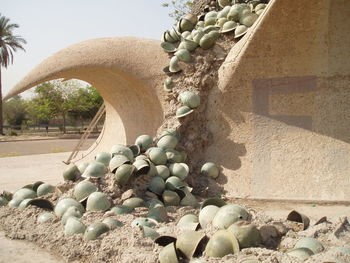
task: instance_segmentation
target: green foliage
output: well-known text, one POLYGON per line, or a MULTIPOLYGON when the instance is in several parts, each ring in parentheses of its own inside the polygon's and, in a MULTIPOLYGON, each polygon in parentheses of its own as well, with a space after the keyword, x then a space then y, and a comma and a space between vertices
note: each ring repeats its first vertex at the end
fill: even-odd
POLYGON ((169 8, 171 9, 171 13, 170 11, 169 16, 175 19, 175 21, 179 21, 179 19, 188 13, 190 13, 193 4, 193 0, 174 0, 170 1, 167 1, 163 3, 162 4, 163 7, 169 8))
POLYGON ((22 123, 26 118, 27 111, 26 110, 26 102, 19 96, 15 96, 15 97, 5 102, 3 106, 4 110, 4 120, 10 125, 20 126, 22 123))

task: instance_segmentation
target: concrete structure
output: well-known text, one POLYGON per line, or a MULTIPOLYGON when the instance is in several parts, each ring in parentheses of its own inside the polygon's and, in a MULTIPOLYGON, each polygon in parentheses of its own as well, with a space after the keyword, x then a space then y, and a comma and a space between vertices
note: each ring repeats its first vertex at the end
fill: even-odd
MULTIPOLYGON (((207 112, 210 128, 214 136, 214 141, 205 154, 206 159, 222 164, 224 177, 218 180, 223 184, 228 196, 275 199, 329 200, 346 201, 350 199, 350 93, 350 2, 346 0, 311 0, 307 1, 271 0, 269 7, 250 30, 232 49, 219 71, 219 87, 212 89, 207 112)), ((12 96, 41 82, 56 78, 77 78, 94 84, 105 99, 107 107, 106 126, 95 150, 101 150, 114 143, 131 143, 141 132, 154 135, 163 118, 162 94, 163 68, 168 62, 168 57, 160 50, 158 41, 124 38, 87 41, 67 48, 43 62, 15 87, 6 97, 12 96)))

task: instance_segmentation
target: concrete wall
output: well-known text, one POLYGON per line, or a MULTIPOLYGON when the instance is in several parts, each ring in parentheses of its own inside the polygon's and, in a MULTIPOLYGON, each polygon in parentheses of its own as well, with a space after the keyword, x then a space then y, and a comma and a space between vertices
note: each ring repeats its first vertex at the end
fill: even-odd
POLYGON ((213 160, 223 165, 223 173, 228 177, 221 179, 229 196, 238 197, 291 199, 350 200, 350 109, 350 0, 318 0, 302 1, 276 0, 271 2, 270 7, 244 38, 235 45, 220 70, 219 89, 214 89, 211 95, 209 110, 210 128, 214 135, 215 144, 211 145, 206 154, 208 160, 213 160))

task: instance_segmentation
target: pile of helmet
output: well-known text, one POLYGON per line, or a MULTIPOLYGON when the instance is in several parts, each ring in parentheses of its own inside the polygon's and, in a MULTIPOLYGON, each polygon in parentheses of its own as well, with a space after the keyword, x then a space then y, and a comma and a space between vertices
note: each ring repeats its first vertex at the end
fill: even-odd
MULTIPOLYGON (((220 198, 209 198, 203 202, 198 216, 192 214, 188 214, 184 216, 178 221, 177 226, 183 229, 182 234, 177 237, 167 238, 160 236, 154 240, 164 247, 159 255, 160 263, 179 262, 182 260, 190 260, 194 257, 199 257, 204 253, 210 257, 224 257, 225 255, 238 253, 242 248, 255 247, 262 243, 260 233, 256 226, 249 221, 251 217, 248 211, 239 205, 233 204, 228 204, 220 198), (196 231, 201 228, 204 229, 211 225, 219 229, 209 238, 201 231, 196 231)), ((260 261, 251 261, 255 263, 260 261)))
MULTIPOLYGON (((59 189, 51 185, 41 182, 24 186, 13 194, 5 191, 0 197, 0 206, 8 205, 22 209, 32 205, 54 212, 46 212, 39 215, 37 223, 44 223, 50 220, 60 219, 66 235, 80 234, 84 232, 84 239, 87 241, 95 239, 102 234, 110 230, 123 225, 120 221, 110 217, 100 222, 95 222, 87 228, 80 219, 86 211, 97 211, 104 212, 109 211, 115 215, 131 213, 138 207, 149 207, 147 217, 135 219, 131 224, 132 227, 139 227, 144 231, 145 235, 154 237, 156 233, 151 228, 159 222, 166 222, 168 218, 165 206, 187 206, 198 207, 198 201, 192 193, 192 189, 185 181, 190 172, 189 166, 185 163, 187 157, 186 153, 177 149, 179 138, 178 132, 174 130, 165 130, 155 142, 150 135, 142 135, 136 138, 134 146, 114 145, 109 152, 102 152, 97 154, 94 161, 88 163, 70 164, 63 173, 63 180, 74 183, 68 186, 74 189, 69 197, 60 198, 55 206, 45 198, 55 193, 60 196, 62 195, 59 189), (113 175, 114 181, 121 189, 125 190, 133 187, 134 180, 144 175, 148 182, 147 191, 147 200, 137 197, 129 197, 121 204, 113 206, 114 199, 100 189, 101 180, 108 174, 113 175)), ((219 169, 214 163, 205 163, 202 168, 202 174, 214 178, 218 177, 219 169)), ((184 96, 184 104, 195 106, 193 101, 184 96)))
POLYGON ((188 14, 179 20, 176 27, 163 33, 161 46, 165 52, 173 54, 170 60, 169 66, 164 69, 164 72, 171 75, 182 70, 179 64, 180 61, 187 63, 191 61, 191 53, 199 47, 206 50, 213 47, 222 34, 233 33, 235 38, 242 37, 254 23, 265 8, 268 1, 262 0, 252 0, 245 3, 238 3, 234 0, 217 0, 217 7, 213 10, 208 5, 205 9, 198 17, 192 14, 188 14))

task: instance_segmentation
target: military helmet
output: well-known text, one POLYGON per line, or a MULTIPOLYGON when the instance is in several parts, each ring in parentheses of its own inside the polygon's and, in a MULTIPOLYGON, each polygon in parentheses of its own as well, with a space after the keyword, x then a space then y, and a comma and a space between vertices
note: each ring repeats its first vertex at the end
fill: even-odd
POLYGON ((165 206, 178 206, 180 203, 180 198, 178 194, 176 192, 168 190, 165 190, 162 195, 162 196, 164 203, 165 206))
POLYGON ((206 255, 210 257, 219 257, 221 258, 227 255, 231 254, 235 254, 239 252, 239 245, 234 235, 230 234, 227 230, 219 230, 212 236, 206 246, 205 251, 206 255))
POLYGON ((186 231, 179 235, 176 241, 176 248, 182 252, 186 257, 186 258, 190 259, 194 256, 196 256, 200 255, 203 251, 201 251, 205 248, 200 245, 206 240, 206 236, 203 233, 191 230, 187 231, 186 231))
POLYGON ((68 236, 76 234, 80 234, 85 232, 86 228, 86 226, 77 218, 72 216, 68 218, 64 228, 64 234, 68 236))
POLYGON ((115 176, 114 177, 118 184, 122 186, 128 183, 129 180, 133 174, 135 170, 136 169, 134 165, 128 164, 122 164, 120 167, 119 166, 115 172, 115 176))
POLYGON ((167 157, 165 152, 162 148, 158 147, 154 147, 148 154, 149 158, 155 165, 163 165, 167 163, 167 157))
POLYGON ((8 203, 8 201, 5 197, 1 196, 0 197, 0 208, 2 206, 6 206, 8 203))
POLYGON ((149 184, 148 189, 152 192, 156 194, 161 195, 165 189, 165 183, 163 178, 159 176, 153 176, 149 184))
POLYGON ((105 224, 109 227, 110 230, 112 230, 116 228, 124 226, 122 225, 124 224, 120 221, 114 218, 113 218, 110 217, 106 218, 101 222, 105 224))
POLYGON ((258 15, 254 13, 248 13, 246 14, 241 16, 239 22, 241 22, 239 23, 248 27, 251 27, 257 19, 258 17, 258 15))
POLYGON ((131 163, 134 159, 134 155, 130 148, 127 147, 127 146, 116 144, 117 145, 113 145, 110 151, 111 155, 112 153, 112 157, 113 157, 117 155, 123 155, 128 158, 131 163))
POLYGON ((178 118, 182 118, 192 113, 193 111, 194 110, 187 106, 182 106, 178 108, 176 112, 176 117, 178 118))
POLYGON ((84 233, 84 239, 85 241, 89 241, 97 239, 98 237, 104 233, 108 232, 110 230, 107 224, 100 222, 96 222, 87 227, 84 233))
POLYGON ((73 206, 71 207, 69 207, 63 215, 61 219, 61 223, 64 225, 65 225, 68 219, 68 218, 73 217, 80 218, 82 217, 82 213, 79 210, 79 209, 73 206))
POLYGON ((157 225, 157 221, 154 220, 154 219, 142 217, 141 217, 134 219, 131 223, 131 227, 145 226, 149 227, 153 227, 157 225))
POLYGON ((76 200, 78 200, 78 202, 81 202, 87 199, 90 194, 99 190, 98 189, 93 183, 89 182, 91 181, 84 180, 75 185, 73 194, 76 200))
POLYGON ((113 156, 109 153, 105 152, 102 152, 98 153, 95 157, 95 161, 102 163, 107 166, 108 166, 110 161, 112 157, 113 156))
POLYGON ((257 246, 262 242, 261 236, 259 231, 256 226, 246 221, 238 221, 240 222, 236 222, 229 227, 228 231, 234 235, 238 241, 240 248, 256 247, 257 246))
POLYGON ((193 108, 197 108, 200 104, 200 97, 197 93, 190 91, 185 91, 181 93, 180 92, 179 99, 183 105, 187 106, 193 109, 193 108))
POLYGON ((64 180, 68 180, 75 181, 81 174, 78 168, 75 164, 69 164, 68 166, 63 173, 63 176, 64 180))
POLYGON ((45 213, 43 213, 38 216, 37 221, 39 223, 44 223, 50 220, 54 220, 55 219, 55 215, 51 213, 47 212, 45 213))
POLYGON ((201 174, 205 176, 207 176, 213 178, 217 178, 219 174, 219 170, 217 166, 213 163, 212 162, 208 162, 204 164, 201 169, 201 174))
POLYGON ((157 147, 164 149, 173 149, 177 146, 178 142, 179 141, 177 137, 169 134, 170 135, 165 135, 160 138, 157 143, 157 147))
POLYGON ((73 206, 77 208, 81 213, 84 213, 84 208, 81 203, 72 198, 64 198, 60 200, 59 200, 55 207, 54 211, 57 217, 58 216, 60 219, 69 207, 73 206))
POLYGON ((216 214, 212 222, 213 222, 213 226, 217 227, 221 229, 225 229, 227 228, 234 223, 238 221, 241 221, 248 220, 249 216, 249 213, 242 207, 238 205, 234 204, 229 204, 220 208, 219 210, 216 214))
POLYGON ((175 52, 175 56, 181 61, 186 62, 190 62, 191 60, 191 56, 188 50, 186 49, 181 49, 175 52))
POLYGON ((199 221, 202 228, 205 229, 212 221, 216 214, 219 209, 220 208, 214 205, 207 205, 202 209, 200 210, 199 215, 199 221))
POLYGON ((18 190, 14 193, 13 198, 14 199, 22 200, 30 198, 36 198, 37 196, 37 195, 33 190, 26 188, 22 188, 18 190))
POLYGON ((44 183, 40 185, 37 189, 37 196, 41 196, 45 195, 49 193, 54 193, 55 191, 55 187, 49 184, 44 183))
POLYGON ((181 188, 185 186, 185 184, 179 177, 175 176, 170 176, 166 181, 166 189, 171 190, 176 190, 181 188))
POLYGON ((123 202, 123 206, 125 206, 129 207, 133 209, 137 207, 143 207, 145 205, 144 200, 138 197, 134 197, 127 199, 123 202))
POLYGON ((184 180, 187 177, 189 173, 189 168, 187 164, 183 163, 172 163, 171 165, 170 163, 169 170, 171 175, 174 176, 178 177, 180 180, 184 180))
POLYGON ((99 192, 94 192, 90 194, 87 200, 87 204, 86 207, 87 211, 104 211, 108 210, 111 206, 111 202, 109 201, 108 197, 105 193, 99 192))
POLYGON ((103 164, 99 162, 95 161, 93 161, 87 166, 83 174, 82 173, 82 177, 89 178, 89 177, 93 177, 97 178, 102 177, 108 172, 107 167, 103 164))
POLYGON ((170 176, 170 172, 168 167, 165 165, 157 165, 156 168, 156 175, 161 177, 165 180, 170 176))
POLYGON ((302 239, 298 240, 294 247, 295 248, 299 248, 304 247, 309 249, 315 254, 322 252, 324 249, 324 248, 321 242, 315 238, 307 237, 303 238, 300 238, 302 239))
POLYGON ((170 53, 172 53, 176 51, 177 50, 174 44, 167 42, 163 42, 162 41, 161 46, 165 52, 170 53))
POLYGON ((109 164, 109 168, 112 173, 116 173, 115 172, 121 165, 126 164, 130 164, 131 162, 129 158, 124 155, 119 154, 115 154, 117 155, 114 155, 109 164))
POLYGON ((234 38, 238 38, 242 36, 247 33, 248 29, 248 27, 244 25, 240 25, 236 27, 234 34, 234 38))
POLYGON ((149 135, 140 135, 140 136, 136 138, 135 143, 135 144, 140 146, 142 152, 146 151, 152 144, 153 142, 153 138, 149 135))
POLYGON ((181 70, 181 69, 179 65, 179 60, 177 56, 173 56, 170 60, 169 67, 169 71, 173 73, 180 72, 181 70))

